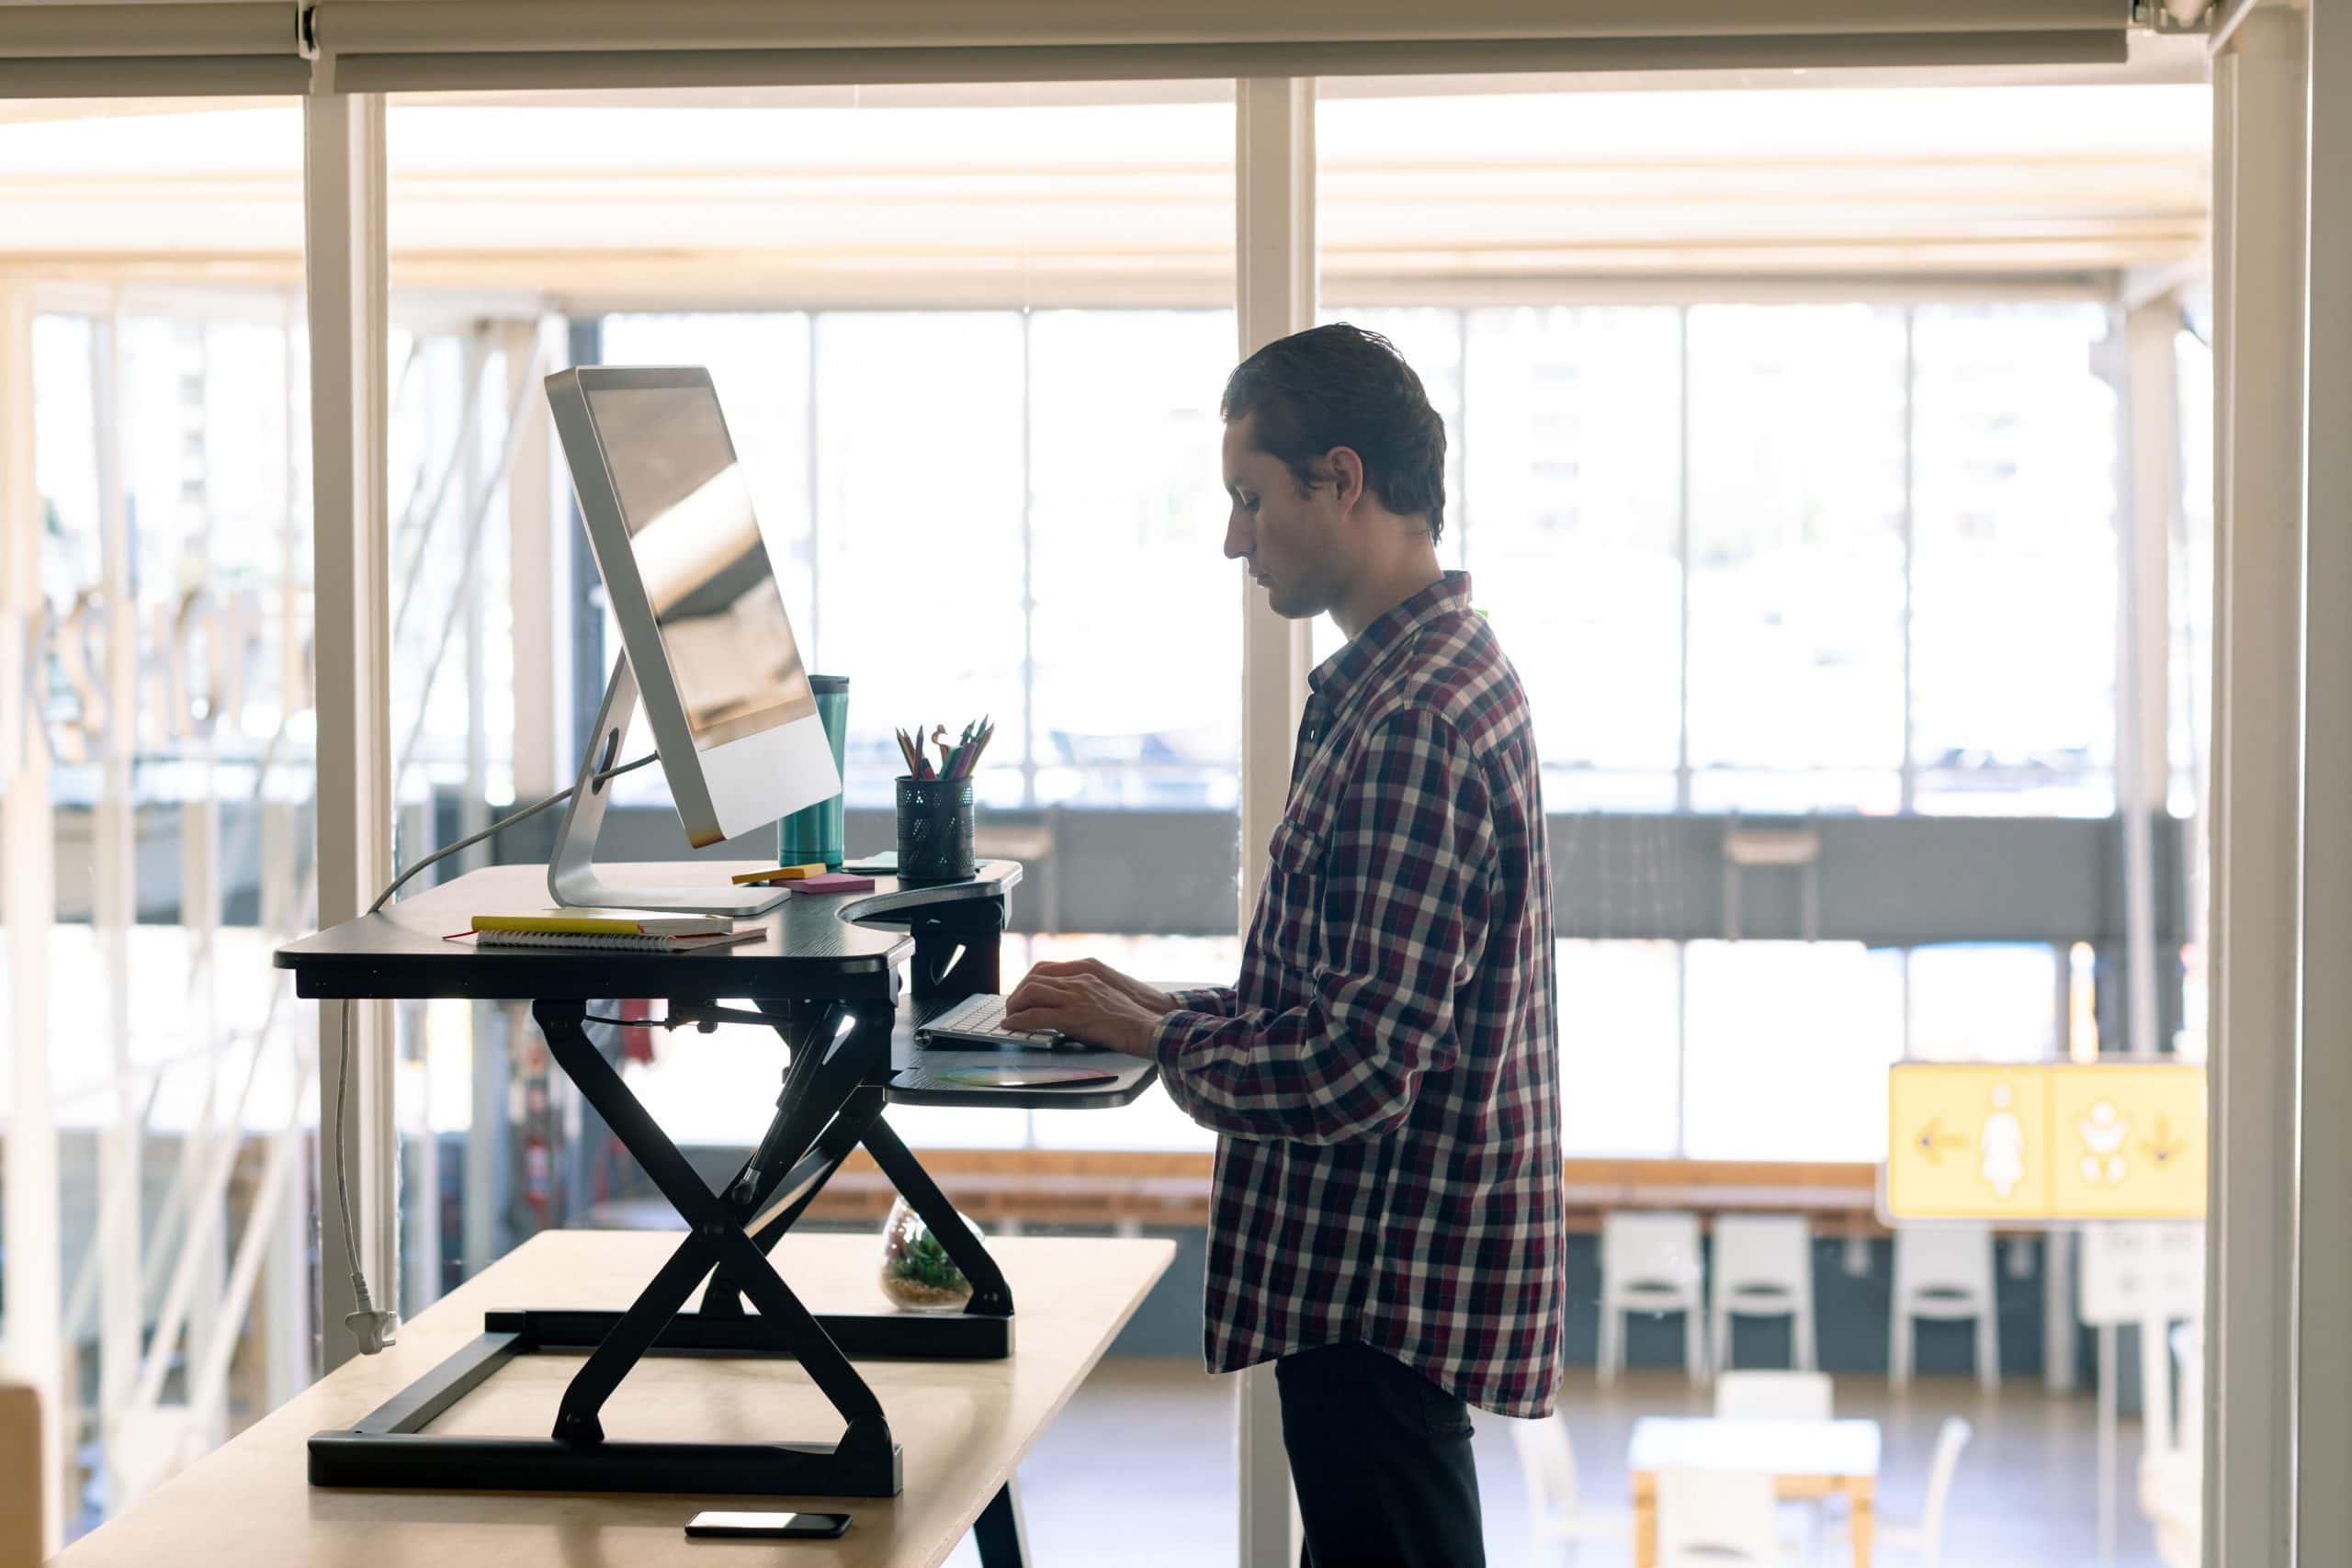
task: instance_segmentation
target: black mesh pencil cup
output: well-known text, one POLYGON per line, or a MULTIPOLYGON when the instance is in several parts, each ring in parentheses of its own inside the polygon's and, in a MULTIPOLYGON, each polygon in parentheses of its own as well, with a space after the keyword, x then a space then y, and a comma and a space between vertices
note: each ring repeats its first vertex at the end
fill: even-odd
POLYGON ((972 778, 919 779, 900 775, 896 781, 898 838, 897 874, 904 882, 933 882, 968 879, 974 875, 974 796, 972 778))

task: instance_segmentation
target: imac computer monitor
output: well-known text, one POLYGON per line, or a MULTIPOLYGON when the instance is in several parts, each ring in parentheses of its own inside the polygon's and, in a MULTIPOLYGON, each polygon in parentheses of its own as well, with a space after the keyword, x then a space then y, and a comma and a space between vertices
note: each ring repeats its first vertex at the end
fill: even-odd
MULTIPOLYGON (((757 829, 837 793, 841 783, 752 504, 751 495, 707 371, 699 367, 581 367, 548 376, 545 385, 588 536, 624 644, 605 707, 582 779, 613 765, 629 712, 617 689, 633 675, 686 837, 697 848, 757 829)), ((773 889, 730 889, 721 876, 700 907, 723 909, 777 902, 773 889)), ((680 897, 646 899, 643 888, 614 888, 615 897, 579 897, 559 886, 560 901, 688 907, 680 897)), ((584 787, 571 804, 575 818, 592 795, 601 808, 603 789, 584 787)))

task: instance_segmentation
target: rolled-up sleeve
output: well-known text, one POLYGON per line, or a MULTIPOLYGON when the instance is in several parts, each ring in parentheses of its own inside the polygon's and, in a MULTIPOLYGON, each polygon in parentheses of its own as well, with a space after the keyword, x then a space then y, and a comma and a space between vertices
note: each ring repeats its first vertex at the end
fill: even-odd
POLYGON ((1176 988, 1170 994, 1176 999, 1178 1010, 1220 1018, 1231 1018, 1238 1010, 1238 989, 1229 987, 1176 988))
POLYGON ((1490 798, 1477 760, 1456 731, 1434 713, 1409 707, 1389 716, 1369 735, 1326 839, 1322 863, 1309 890, 1318 902, 1320 935, 1306 998, 1284 1010, 1233 1008, 1227 1017, 1188 1006, 1161 1019, 1153 1050, 1170 1096, 1195 1122, 1237 1138, 1331 1144, 1379 1137, 1404 1123, 1425 1076, 1451 1068, 1460 1055, 1453 997, 1474 974, 1486 938, 1496 841, 1490 798))

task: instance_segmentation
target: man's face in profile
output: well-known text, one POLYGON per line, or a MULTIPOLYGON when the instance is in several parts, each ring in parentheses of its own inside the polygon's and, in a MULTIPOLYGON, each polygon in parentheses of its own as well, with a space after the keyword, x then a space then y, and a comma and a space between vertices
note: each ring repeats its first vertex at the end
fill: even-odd
POLYGON ((1227 558, 1242 560, 1253 579, 1267 590, 1273 611, 1287 619, 1307 618, 1326 612, 1338 602, 1344 543, 1337 504, 1337 486, 1324 481, 1304 488, 1285 463, 1259 447, 1254 436, 1255 414, 1227 423, 1223 440, 1224 483, 1231 504, 1224 547, 1227 558))

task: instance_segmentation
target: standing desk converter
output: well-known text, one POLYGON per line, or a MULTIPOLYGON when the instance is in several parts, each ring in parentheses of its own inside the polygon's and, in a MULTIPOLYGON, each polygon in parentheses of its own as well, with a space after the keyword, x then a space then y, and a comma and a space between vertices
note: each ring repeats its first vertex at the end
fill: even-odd
MULTIPOLYGON (((309 1441, 310 1482, 323 1487, 891 1496, 901 1489, 900 1450, 854 1359, 997 1359, 1012 1354, 1013 1303, 1001 1270, 883 1117, 888 1103, 1101 1108, 1133 1101, 1155 1077, 1154 1065, 1109 1052, 1054 1053, 1050 1063, 1114 1071, 1112 1085, 1080 1089, 977 1089, 937 1085, 933 1069, 975 1059, 1010 1066, 1024 1053, 929 1053, 913 1044, 914 1025, 966 997, 1001 989, 999 954, 1016 863, 988 861, 970 882, 912 887, 879 878, 872 895, 794 896, 767 916, 763 940, 684 954, 476 946, 446 939, 481 912, 527 912, 548 904, 543 866, 481 869, 278 950, 301 998, 527 999, 552 1056, 688 1225, 686 1237, 625 1312, 545 1308, 486 1313, 482 1335, 348 1429, 318 1432, 309 1441), (597 1044, 588 1003, 613 998, 666 998, 673 1026, 749 1022, 775 1029, 787 1054, 775 1114, 752 1155, 714 1192, 639 1103, 597 1044), (853 1151, 862 1144, 976 1288, 965 1310, 954 1314, 811 1314, 767 1256, 853 1151), (630 1370, 646 1355, 792 1356, 846 1424, 835 1444, 606 1441, 598 1412, 630 1370), (544 1438, 440 1436, 424 1429, 514 1356, 587 1352, 544 1438)), ((606 867, 621 886, 724 878, 752 864, 702 862, 606 867)), ((1009 1485, 990 1512, 1013 1513, 1009 1485)))

